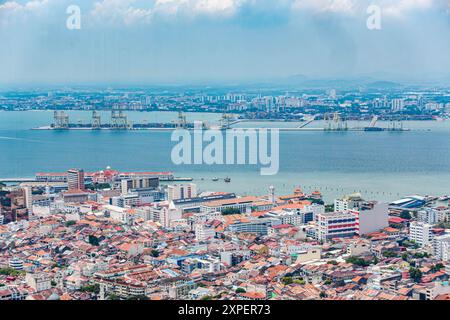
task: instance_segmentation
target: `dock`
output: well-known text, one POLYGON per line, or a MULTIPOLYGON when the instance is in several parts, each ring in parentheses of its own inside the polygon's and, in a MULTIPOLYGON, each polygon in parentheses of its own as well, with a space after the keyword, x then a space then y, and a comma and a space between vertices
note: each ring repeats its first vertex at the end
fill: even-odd
MULTIPOLYGON (((188 123, 186 118, 180 110, 177 121, 166 123, 132 123, 122 111, 112 110, 111 115, 111 121, 108 123, 102 123, 100 116, 96 111, 93 111, 91 123, 70 123, 68 114, 63 111, 54 111, 54 123, 50 125, 33 128, 31 130, 76 130, 80 131, 93 130, 97 131, 108 130, 135 131, 171 131, 179 129, 192 130, 196 128, 195 123, 188 123)), ((298 131, 315 132, 345 132, 349 131, 364 132, 377 132, 392 131, 401 132, 410 130, 404 129, 402 124, 397 124, 393 123, 387 128, 375 127, 379 117, 375 116, 368 127, 355 128, 349 128, 346 120, 342 119, 338 112, 331 115, 326 114, 324 117, 326 124, 324 128, 312 127, 307 127, 312 123, 321 115, 317 114, 309 117, 295 127, 281 127, 263 128, 265 129, 292 132, 298 131)), ((203 125, 203 130, 214 129, 224 131, 239 129, 242 130, 250 130, 263 129, 259 127, 235 128, 231 127, 236 124, 248 122, 298 122, 298 120, 286 119, 233 119, 224 113, 219 125, 215 126, 208 126, 205 122, 203 125)))

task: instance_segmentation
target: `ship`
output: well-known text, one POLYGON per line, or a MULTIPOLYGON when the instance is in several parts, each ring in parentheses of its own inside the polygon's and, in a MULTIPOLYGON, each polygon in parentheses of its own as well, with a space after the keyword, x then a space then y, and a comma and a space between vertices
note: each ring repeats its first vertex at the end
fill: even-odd
POLYGON ((227 177, 223 180, 227 183, 230 183, 231 182, 231 178, 227 177))
POLYGON ((214 178, 211 180, 215 182, 219 181, 219 178, 214 178))

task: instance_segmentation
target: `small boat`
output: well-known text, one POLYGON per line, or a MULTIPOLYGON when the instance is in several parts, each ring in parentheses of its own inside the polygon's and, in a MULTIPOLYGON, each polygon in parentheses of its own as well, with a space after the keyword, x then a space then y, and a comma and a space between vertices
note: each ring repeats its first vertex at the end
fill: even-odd
POLYGON ((215 182, 219 181, 219 178, 214 178, 211 180, 215 182))
POLYGON ((450 200, 450 197, 446 195, 444 196, 439 197, 439 199, 437 200, 442 201, 446 201, 450 200))
POLYGON ((227 183, 230 183, 231 182, 231 178, 227 177, 223 180, 227 183))

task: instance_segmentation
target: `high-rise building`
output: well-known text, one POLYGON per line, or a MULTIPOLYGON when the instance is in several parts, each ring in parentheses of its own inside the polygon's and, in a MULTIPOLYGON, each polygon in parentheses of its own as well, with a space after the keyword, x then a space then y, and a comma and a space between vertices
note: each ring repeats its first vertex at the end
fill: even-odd
POLYGON ((365 202, 362 198, 360 193, 356 193, 354 194, 347 195, 340 199, 336 199, 334 202, 334 210, 337 212, 346 212, 349 210, 351 210, 359 207, 360 203, 365 202))
POLYGON ((394 112, 403 111, 405 106, 405 100, 403 99, 394 99, 391 101, 392 107, 392 111, 394 112))
POLYGON ((385 228, 389 226, 388 219, 389 221, 388 207, 388 203, 377 203, 379 202, 367 202, 360 204, 358 208, 353 209, 348 211, 354 214, 358 217, 359 225, 359 235, 363 235, 378 231, 385 228))
POLYGON ((24 192, 25 204, 26 208, 29 210, 29 213, 32 209, 33 204, 31 203, 33 202, 32 195, 32 188, 30 187, 24 187, 23 190, 24 192))
POLYGON ((318 223, 318 239, 324 242, 328 242, 330 240, 334 238, 342 238, 358 236, 359 232, 359 225, 358 216, 351 212, 336 212, 332 213, 327 213, 319 214, 317 219, 318 223))
POLYGON ((159 178, 155 177, 138 177, 140 178, 122 179, 121 182, 121 191, 122 195, 124 195, 128 194, 130 190, 151 189, 153 189, 158 188, 159 184, 159 178))
POLYGON ((189 184, 171 185, 168 186, 167 190, 168 196, 168 200, 171 201, 184 199, 188 199, 197 197, 197 188, 196 184, 190 183, 189 184))
POLYGON ((435 237, 433 244, 434 255, 436 258, 445 262, 450 262, 450 233, 448 233, 443 235, 435 237))
POLYGON ((83 190, 85 189, 84 176, 84 171, 81 169, 69 169, 67 173, 67 177, 68 189, 71 190, 83 190))
POLYGON ((409 235, 409 240, 413 241, 422 247, 424 246, 431 245, 432 243, 433 238, 432 229, 432 225, 426 223, 414 221, 415 222, 411 222, 410 226, 409 235))

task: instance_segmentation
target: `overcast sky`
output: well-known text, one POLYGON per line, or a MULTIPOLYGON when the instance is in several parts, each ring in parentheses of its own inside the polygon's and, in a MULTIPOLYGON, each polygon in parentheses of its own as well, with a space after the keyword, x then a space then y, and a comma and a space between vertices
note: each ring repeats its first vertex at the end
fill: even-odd
POLYGON ((198 81, 230 82, 235 81, 257 81, 280 78, 301 74, 313 78, 344 78, 370 75, 387 79, 422 79, 450 76, 450 0, 205 0, 27 0, 0 1, 0 83, 7 84, 37 83, 46 84, 75 83, 192 83, 198 81), (371 3, 381 7, 381 30, 369 30, 366 25, 367 9, 371 3), (78 5, 81 10, 81 30, 69 30, 66 26, 68 5, 78 5))

